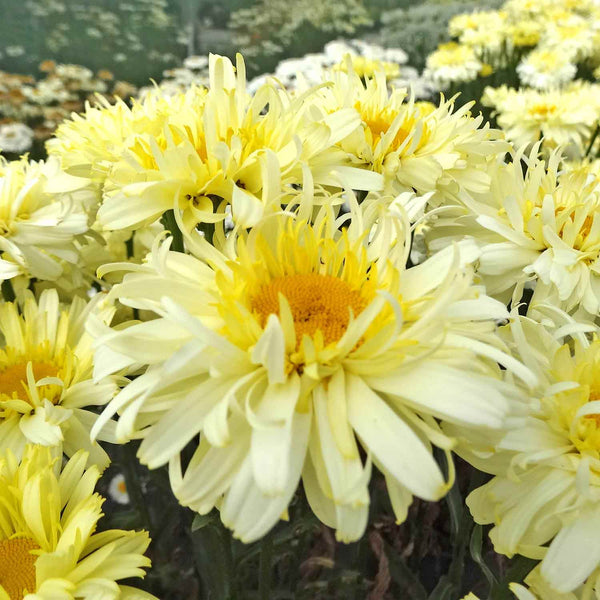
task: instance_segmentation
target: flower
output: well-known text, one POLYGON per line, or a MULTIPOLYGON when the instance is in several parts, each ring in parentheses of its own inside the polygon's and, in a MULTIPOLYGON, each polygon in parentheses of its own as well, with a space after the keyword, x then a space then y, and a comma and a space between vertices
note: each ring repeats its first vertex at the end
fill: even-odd
POLYGON ((117 581, 132 577, 145 577, 144 567, 150 567, 150 560, 143 555, 150 541, 146 532, 110 530, 95 534, 96 525, 102 516, 101 509, 104 499, 92 491, 101 474, 96 467, 85 468, 87 458, 85 452, 79 450, 60 471, 60 461, 52 457, 50 450, 39 446, 28 446, 20 464, 10 452, 0 454, 0 598, 6 600, 104 597, 122 600, 156 600, 153 596, 135 588, 119 585, 117 581))
POLYGON ((424 73, 425 77, 431 79, 439 89, 445 89, 454 83, 462 83, 475 80, 482 68, 482 64, 471 47, 453 42, 447 42, 439 46, 438 49, 427 57, 426 66, 424 73))
POLYGON ((129 504, 130 498, 128 493, 125 479, 122 474, 116 474, 110 482, 108 491, 111 499, 119 504, 129 504))
POLYGON ((335 144, 360 124, 354 110, 336 110, 317 119, 310 110, 310 99, 296 98, 268 83, 250 97, 245 88, 245 70, 242 58, 238 54, 237 71, 228 59, 211 55, 210 73, 211 84, 203 105, 192 111, 176 114, 167 120, 165 129, 158 139, 152 135, 139 135, 130 140, 131 147, 111 171, 103 201, 98 213, 99 222, 107 229, 136 228, 154 221, 173 208, 182 213, 183 228, 191 229, 202 223, 210 223, 224 219, 226 205, 231 205, 234 221, 250 227, 266 213, 281 209, 281 205, 295 202, 296 190, 310 174, 311 184, 367 190, 382 188, 382 177, 352 167, 346 155, 335 144))
POLYGON ((548 90, 560 87, 572 80, 576 74, 577 68, 572 56, 562 48, 558 47, 540 48, 533 51, 523 58, 517 67, 517 72, 522 83, 531 87, 543 90, 548 90))
POLYGON ((23 275, 27 278, 33 277, 42 280, 55 280, 63 273, 62 261, 74 264, 77 260, 77 253, 74 244, 75 237, 88 231, 88 218, 82 203, 82 195, 86 198, 89 181, 83 179, 73 178, 61 172, 56 158, 44 163, 29 162, 26 157, 9 163, 0 157, 0 250, 2 254, 0 261, 0 281, 23 275), (63 193, 55 193, 53 188, 58 185, 62 185, 63 193))
POLYGON ((441 197, 456 194, 460 188, 486 190, 489 184, 485 165, 507 151, 508 145, 500 139, 500 132, 489 128, 487 124, 482 127, 483 116, 473 118, 469 112, 472 102, 454 111, 454 101, 441 99, 440 105, 431 110, 431 103, 415 102, 414 97, 407 97, 407 90, 403 88, 388 91, 385 75, 381 72, 363 82, 348 65, 348 73, 333 72, 331 78, 333 85, 323 89, 316 108, 328 112, 344 107, 353 108, 360 116, 362 126, 354 130, 340 141, 339 146, 353 157, 354 163, 385 176, 386 190, 393 194, 415 190, 419 195, 437 191, 441 197))
POLYGON ((156 312, 157 319, 113 330, 92 320, 89 329, 97 339, 96 372, 102 376, 118 366, 148 364, 146 372, 127 385, 105 410, 94 428, 94 434, 118 411, 117 439, 143 438, 137 457, 152 470, 169 462, 171 485, 180 502, 203 514, 218 505, 222 520, 244 543, 256 540, 273 527, 289 504, 301 478, 313 512, 345 542, 360 538, 366 526, 369 500, 368 487, 372 463, 383 472, 398 522, 405 520, 413 494, 432 501, 444 495, 452 483, 452 468, 447 482, 432 455, 431 443, 448 453, 454 441, 442 434, 436 419, 455 423, 464 436, 472 429, 489 434, 501 429, 514 400, 511 387, 501 382, 497 360, 527 379, 529 372, 503 353, 494 322, 507 316, 503 305, 489 298, 473 282, 471 243, 459 244, 414 268, 405 268, 409 246, 402 243, 408 232, 407 217, 387 216, 373 205, 364 216, 354 211, 350 226, 342 233, 328 206, 319 211, 315 226, 287 215, 273 215, 256 225, 248 235, 237 239, 236 250, 225 256, 199 236, 188 236, 189 255, 169 251, 170 241, 158 242, 144 265, 113 267, 130 271, 110 293, 112 299, 156 312), (185 471, 181 471, 180 451, 200 433, 200 443, 185 471), (367 453, 363 463, 357 440, 367 453))
POLYGON ((30 148, 33 141, 34 133, 32 129, 23 123, 9 123, 0 125, 0 151, 15 153, 20 153, 24 152, 30 148))
MULTIPOLYGON (((92 312, 103 322, 109 322, 115 309, 100 307, 101 295, 88 303, 79 298, 74 299, 68 310, 60 310, 56 290, 50 289, 42 292, 38 303, 30 293, 26 294, 21 313, 16 303, 6 302, 0 304, 0 328, 4 341, 0 354, 0 448, 10 448, 16 456, 20 457, 26 444, 31 443, 62 449, 69 457, 81 448, 89 452, 91 462, 104 469, 110 460, 99 444, 90 440, 90 431, 97 415, 86 407, 102 406, 112 398, 117 388, 113 378, 92 382, 93 354, 90 337, 83 329, 85 320, 92 312)), ((105 441, 115 441, 109 426, 101 438, 105 441)))
POLYGON ((598 268, 600 264, 600 190, 596 178, 589 178, 586 172, 569 171, 559 175, 560 157, 554 152, 547 163, 536 155, 539 146, 535 146, 527 158, 521 151, 514 154, 512 163, 495 165, 489 194, 464 194, 462 198, 466 213, 456 219, 455 213, 432 223, 430 247, 432 251, 444 247, 451 239, 461 239, 465 235, 473 236, 482 249, 478 271, 485 281, 488 294, 507 300, 514 289, 514 302, 520 299, 524 283, 529 280, 537 281, 533 304, 550 301, 567 311, 581 309, 595 316, 600 308, 600 282, 598 268), (522 160, 526 162, 528 168, 523 175, 522 160))
POLYGON ((552 588, 545 579, 541 576, 539 566, 531 571, 526 577, 524 582, 527 586, 515 583, 509 584, 510 589, 518 600, 586 600, 594 598, 600 592, 600 588, 598 578, 598 571, 589 577, 585 584, 573 592, 561 593, 552 588))
POLYGON ((487 87, 481 100, 484 105, 492 107, 498 123, 505 133, 507 138, 518 147, 535 143, 543 138, 543 148, 548 152, 560 146, 568 157, 574 159, 583 157, 600 113, 598 98, 600 86, 585 82, 577 82, 561 90, 540 91, 531 89, 514 90, 505 86, 495 89, 487 87))
MULTIPOLYGON (((598 418, 600 383, 600 341, 597 328, 575 322, 563 316, 564 326, 551 330, 529 319, 513 321, 511 335, 515 356, 520 357, 537 376, 540 384, 530 392, 530 413, 524 425, 510 431, 496 447, 494 458, 474 463, 480 468, 496 475, 492 480, 470 494, 466 501, 477 524, 493 523, 490 535, 496 551, 511 556, 517 552, 531 558, 542 559, 539 574, 547 587, 564 594, 576 590, 600 565, 600 555, 596 542, 600 529, 600 486, 597 473, 600 455, 600 422, 598 418), (581 332, 591 329, 596 333, 590 343, 581 332), (574 339, 561 339, 569 332, 574 339)), ((545 316, 556 314, 556 309, 549 309, 545 316)))

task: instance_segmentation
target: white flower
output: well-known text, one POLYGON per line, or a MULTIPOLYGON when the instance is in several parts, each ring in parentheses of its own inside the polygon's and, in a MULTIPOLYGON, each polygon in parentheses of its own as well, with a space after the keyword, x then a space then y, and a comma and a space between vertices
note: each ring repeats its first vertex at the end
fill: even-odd
POLYGON ((11 123, 0 125, 0 152, 22 153, 29 149, 32 144, 34 133, 32 129, 23 123, 11 123))

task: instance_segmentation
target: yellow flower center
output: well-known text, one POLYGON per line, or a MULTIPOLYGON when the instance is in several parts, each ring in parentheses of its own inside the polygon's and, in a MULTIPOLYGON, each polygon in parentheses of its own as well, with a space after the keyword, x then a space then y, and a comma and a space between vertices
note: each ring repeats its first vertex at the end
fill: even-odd
MULTIPOLYGON (((370 133, 370 145, 374 149, 382 138, 387 132, 393 122, 399 113, 397 111, 388 108, 380 111, 376 111, 357 103, 355 107, 361 115, 362 120, 370 133)), ((388 147, 388 151, 397 151, 417 125, 414 116, 407 119, 398 130, 396 134, 388 147)), ((420 147, 425 139, 427 131, 425 123, 423 123, 423 134, 418 145, 420 147)))
POLYGON ((551 115, 556 111, 557 107, 553 104, 537 103, 529 108, 529 114, 535 117, 546 118, 551 115))
MULTIPOLYGON (((28 361, 21 361, 6 367, 0 373, 0 396, 5 395, 10 398, 17 397, 22 398, 27 387, 27 367, 28 361)), ((39 361, 41 362, 32 362, 32 370, 36 381, 48 377, 57 377, 59 370, 58 366, 52 362, 39 361)))
POLYGON ((37 556, 30 551, 40 548, 31 538, 15 538, 0 541, 0 584, 11 600, 22 600, 26 593, 35 592, 36 584, 35 564, 37 556))
POLYGON ((297 342, 300 343, 304 335, 313 336, 317 331, 321 331, 325 345, 339 340, 347 330, 351 311, 355 317, 362 312, 368 303, 358 290, 354 290, 344 281, 334 276, 310 273, 306 274, 294 274, 276 278, 259 289, 258 293, 251 298, 251 309, 259 315, 263 326, 270 314, 279 314, 279 293, 283 295, 289 304, 294 323, 297 342))

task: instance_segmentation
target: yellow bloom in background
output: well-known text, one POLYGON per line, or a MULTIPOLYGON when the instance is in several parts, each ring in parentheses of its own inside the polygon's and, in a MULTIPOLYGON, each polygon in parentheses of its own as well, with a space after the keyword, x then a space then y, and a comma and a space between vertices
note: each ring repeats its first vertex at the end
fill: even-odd
POLYGON ((279 210, 282 204, 294 203, 297 185, 312 184, 367 190, 381 190, 383 183, 380 176, 353 168, 345 154, 334 145, 361 124, 354 110, 338 110, 316 119, 311 109, 310 96, 296 99, 268 82, 260 87, 252 98, 247 92, 243 59, 239 55, 235 68, 227 58, 210 55, 210 88, 201 106, 168 120, 160 137, 145 133, 134 136, 120 161, 113 165, 105 187, 103 202, 98 213, 100 224, 106 229, 136 228, 154 222, 166 211, 175 208, 181 212, 185 229, 193 229, 198 223, 215 222, 225 219, 225 207, 229 205, 236 223, 250 227, 266 213, 279 210))
POLYGON ((559 46, 551 46, 536 49, 523 58, 517 67, 517 72, 522 83, 531 87, 542 90, 548 90, 562 86, 574 79, 577 69, 574 54, 559 46))
POLYGON ((482 63, 477 56, 473 48, 453 42, 447 42, 439 46, 437 50, 432 53, 427 57, 426 68, 423 74, 425 77, 431 79, 439 89, 445 89, 454 83, 464 83, 476 80, 482 68, 482 63))
POLYGON ((566 156, 573 160, 583 157, 600 115, 600 86, 584 82, 576 82, 561 90, 540 91, 531 89, 516 90, 503 86, 498 89, 487 87, 481 100, 484 105, 491 107, 499 125, 505 133, 508 140, 514 143, 516 147, 535 144, 543 138, 543 149, 547 152, 561 146, 566 156))
POLYGON ((364 82, 352 71, 345 73, 335 72, 331 74, 331 85, 323 89, 317 107, 327 113, 342 108, 352 108, 359 114, 362 126, 354 130, 340 141, 339 146, 352 157, 354 163, 385 176, 386 191, 393 194, 414 190, 418 195, 437 191, 440 198, 457 193, 461 188, 484 191, 489 187, 489 179, 485 172, 487 163, 506 152, 510 146, 500 139, 500 133, 483 124, 483 116, 473 117, 469 110, 473 104, 468 104, 454 111, 453 100, 443 101, 437 107, 431 103, 415 102, 405 88, 388 90, 382 71, 364 82))
POLYGON ((62 274, 64 263, 76 263, 79 257, 73 241, 88 230, 88 218, 85 208, 90 196, 89 181, 69 176, 60 170, 58 161, 51 159, 46 163, 29 162, 26 157, 16 161, 8 162, 0 157, 0 269, 0 281, 21 277, 26 288, 29 278, 54 281, 62 274))
POLYGON ((146 532, 111 530, 96 533, 97 524, 102 516, 101 509, 104 499, 92 491, 101 474, 96 466, 86 469, 87 455, 81 450, 60 470, 60 460, 53 459, 49 449, 29 445, 20 464, 10 452, 0 453, 0 600, 47 600, 81 598, 104 598, 108 600, 156 600, 153 596, 135 588, 119 585, 118 580, 145 577, 144 567, 150 567, 150 560, 143 555, 150 541, 146 532))
POLYGON ((114 359, 149 365, 147 371, 124 388, 104 412, 93 433, 118 412, 117 439, 143 438, 137 457, 152 469, 169 463, 172 488, 181 503, 202 514, 218 506, 224 523, 245 543, 261 538, 284 514, 301 478, 313 512, 344 541, 358 540, 366 528, 369 500, 368 486, 373 464, 383 472, 398 522, 405 520, 413 494, 432 501, 441 498, 452 484, 452 468, 447 482, 431 453, 433 444, 442 448, 448 456, 454 442, 441 432, 437 419, 454 423, 467 438, 471 430, 490 435, 501 430, 516 401, 512 387, 502 382, 496 359, 528 380, 529 372, 502 352, 503 345, 495 335, 495 320, 508 316, 503 305, 485 296, 483 289, 473 284, 473 245, 468 242, 451 247, 417 267, 407 269, 406 217, 386 216, 374 205, 362 216, 356 209, 348 229, 338 231, 346 216, 335 221, 327 208, 319 213, 314 225, 283 215, 266 218, 224 255, 197 236, 187 239, 192 256, 168 251, 169 241, 158 243, 144 265, 129 268, 122 283, 114 287, 109 296, 129 306, 154 310, 158 318, 114 331, 93 320, 89 325, 97 339, 96 372, 100 377, 115 370, 114 359), (183 473, 179 452, 200 434, 200 444, 183 473))
MULTIPOLYGON (((399 63, 373 59, 367 57, 354 55, 350 57, 351 63, 351 68, 360 78, 373 77, 377 71, 382 71, 385 75, 387 79, 393 79, 400 76, 401 71, 399 63)), ((339 70, 344 72, 348 72, 348 60, 343 60, 332 67, 335 70, 339 70)))
MULTIPOLYGON (((27 293, 20 313, 16 303, 0 303, 0 331, 3 337, 3 343, 0 349, 0 449, 10 449, 19 458, 27 442, 55 448, 59 455, 63 450, 69 457, 80 449, 88 450, 91 462, 103 469, 108 465, 109 457, 98 443, 90 440, 90 431, 98 415, 87 408, 106 404, 117 391, 117 383, 111 378, 96 382, 92 381, 93 357, 92 340, 84 329, 86 320, 92 311, 101 322, 109 323, 115 309, 98 307, 102 300, 100 296, 88 303, 77 297, 68 308, 61 309, 56 291, 52 289, 43 291, 38 302, 27 293)), ((115 441, 109 426, 100 438, 105 441, 115 441)))
POLYGON ((451 18, 448 25, 449 34, 453 38, 458 38, 461 45, 471 47, 480 55, 484 52, 488 57, 499 53, 505 40, 505 25, 507 14, 503 9, 496 11, 477 11, 470 13, 457 15, 451 18))
MULTIPOLYGON (((497 552, 511 556, 516 553, 542 560, 538 573, 545 586, 563 594, 577 590, 600 566, 600 553, 597 542, 600 531, 600 481, 598 477, 600 454, 600 341, 597 329, 574 322, 563 316, 555 329, 547 330, 541 325, 526 318, 511 324, 514 352, 538 377, 540 386, 532 390, 530 414, 525 424, 509 432, 493 451, 476 459, 467 453, 466 458, 479 468, 497 475, 491 481, 470 494, 467 503, 476 522, 494 524, 490 536, 497 552), (580 332, 594 330, 596 334, 591 342, 580 332), (561 339, 570 332, 574 339, 561 339)), ((545 316, 556 316, 557 310, 548 307, 545 316)))
POLYGON ((511 163, 498 165, 492 174, 492 183, 489 194, 476 195, 463 194, 463 208, 430 223, 429 246, 433 252, 446 246, 450 241, 462 239, 464 235, 472 236, 482 249, 477 272, 482 276, 489 294, 507 301, 513 292, 515 301, 520 300, 524 284, 529 281, 536 281, 535 293, 530 306, 549 302, 570 312, 581 309, 591 315, 596 315, 600 309, 600 190, 597 180, 582 172, 567 172, 559 175, 560 159, 556 153, 550 157, 548 165, 536 156, 536 147, 527 158, 516 152, 511 163), (523 176, 522 158, 528 166, 523 176))

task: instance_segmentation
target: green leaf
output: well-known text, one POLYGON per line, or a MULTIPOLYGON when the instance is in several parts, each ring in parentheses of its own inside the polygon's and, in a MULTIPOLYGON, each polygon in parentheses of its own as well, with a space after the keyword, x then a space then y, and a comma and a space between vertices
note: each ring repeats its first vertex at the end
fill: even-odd
POLYGON ((191 531, 194 532, 210 524, 215 521, 215 516, 213 512, 212 512, 205 515, 195 514, 191 527, 191 531))

